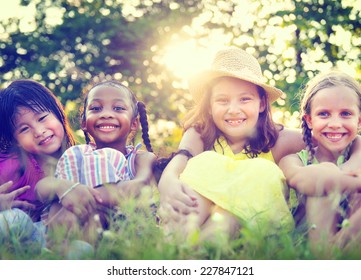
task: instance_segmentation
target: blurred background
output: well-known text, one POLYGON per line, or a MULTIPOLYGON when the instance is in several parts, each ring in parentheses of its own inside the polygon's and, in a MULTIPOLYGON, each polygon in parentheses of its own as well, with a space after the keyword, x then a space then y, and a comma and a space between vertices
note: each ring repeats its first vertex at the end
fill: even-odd
POLYGON ((185 113, 193 104, 187 89, 187 79, 197 72, 209 66, 216 51, 225 46, 236 46, 246 50, 258 59, 268 82, 282 89, 287 94, 274 105, 274 120, 290 127, 299 127, 299 94, 309 78, 321 71, 337 67, 361 81, 361 0, 200 0, 173 1, 169 0, 0 0, 0 87, 4 87, 14 79, 27 78, 37 80, 51 89, 59 98, 65 107, 73 128, 79 136, 79 140, 83 141, 79 128, 79 107, 82 103, 82 91, 97 77, 114 78, 128 85, 136 94, 138 99, 147 104, 150 121, 150 136, 156 152, 164 155, 176 149, 182 134, 181 121, 185 113))

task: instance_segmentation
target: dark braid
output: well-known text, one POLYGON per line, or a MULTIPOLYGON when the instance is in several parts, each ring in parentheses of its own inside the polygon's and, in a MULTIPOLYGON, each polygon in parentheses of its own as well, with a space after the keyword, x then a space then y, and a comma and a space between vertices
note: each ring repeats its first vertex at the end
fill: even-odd
POLYGON ((346 148, 344 151, 343 155, 344 157, 344 161, 345 163, 348 159, 349 161, 349 159, 351 155, 351 149, 354 142, 353 140, 346 148))
POLYGON ((149 132, 149 127, 147 117, 146 107, 144 103, 142 102, 137 102, 137 104, 139 115, 139 120, 141 124, 142 130, 142 138, 144 143, 146 147, 149 152, 153 152, 153 150, 150 142, 149 135, 148 130, 149 132))
POLYGON ((84 135, 86 143, 86 144, 90 144, 91 142, 91 140, 87 131, 83 130, 84 135))
POLYGON ((302 121, 303 139, 306 145, 306 150, 308 151, 308 155, 307 164, 308 165, 312 164, 314 158, 315 152, 314 145, 313 147, 312 134, 311 130, 308 126, 306 121, 304 117, 303 116, 302 121))

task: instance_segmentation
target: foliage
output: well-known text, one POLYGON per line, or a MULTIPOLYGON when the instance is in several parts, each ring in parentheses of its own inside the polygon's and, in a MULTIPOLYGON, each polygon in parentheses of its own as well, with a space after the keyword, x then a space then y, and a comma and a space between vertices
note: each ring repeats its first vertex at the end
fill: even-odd
MULTIPOLYGON (((131 199, 123 203, 123 205, 118 211, 116 217, 111 223, 109 229, 105 231, 100 231, 99 239, 93 252, 82 254, 78 253, 77 258, 84 259, 109 260, 224 260, 312 260, 321 258, 315 256, 309 248, 305 234, 297 232, 264 238, 259 237, 246 229, 241 230, 238 238, 229 242, 217 236, 214 242, 200 242, 195 234, 190 240, 181 239, 172 235, 166 234, 154 213, 154 208, 149 207, 149 200, 143 199, 135 201, 131 199)), ((54 245, 40 251, 29 246, 25 246, 16 239, 12 239, 1 243, 0 250, 0 259, 19 259, 56 260, 74 258, 65 250, 67 242, 61 242, 60 246, 54 245)), ((360 244, 347 251, 334 250, 332 257, 327 256, 328 259, 361 259, 360 244)))
MULTIPOLYGON (((191 105, 191 99, 181 78, 176 76, 162 64, 162 58, 170 42, 192 40, 206 50, 214 42, 241 47, 252 53, 259 59, 266 78, 287 94, 274 105, 285 111, 293 112, 298 109, 298 95, 307 79, 313 76, 315 72, 334 66, 353 69, 352 75, 359 79, 361 74, 361 26, 360 7, 352 6, 352 1, 322 0, 246 0, 242 1, 190 0, 183 1, 161 0, 143 1, 103 0, 51 0, 47 1, 29 0, 21 0, 22 5, 35 5, 35 19, 29 23, 23 24, 25 19, 13 18, 3 21, 1 26, 0 47, 0 84, 5 84, 11 80, 19 78, 31 78, 42 82, 56 93, 64 105, 74 103, 76 108, 71 111, 72 125, 75 130, 79 129, 78 112, 81 94, 96 76, 119 79, 130 86, 140 100, 147 104, 153 131, 149 131, 151 136, 157 142, 164 133, 155 128, 159 120, 174 121, 178 126, 183 115, 191 105)), ((176 142, 169 146, 177 146, 176 142)))
POLYGON ((22 4, 36 3, 35 21, 30 31, 21 30, 20 18, 14 18, 3 23, 5 36, 0 41, 1 54, 0 69, 0 83, 17 78, 31 78, 43 82, 57 94, 64 104, 69 100, 77 100, 85 86, 91 82, 93 77, 100 75, 120 79, 129 85, 136 93, 138 97, 152 108, 152 118, 162 117, 166 119, 170 116, 177 116, 178 105, 170 101, 175 101, 174 94, 180 95, 172 86, 172 82, 177 79, 158 64, 156 56, 171 34, 178 32, 181 27, 190 22, 192 16, 198 11, 194 7, 194 1, 183 1, 181 5, 174 6, 172 1, 148 1, 144 2, 140 1, 138 5, 127 9, 133 8, 133 13, 126 14, 126 1, 103 0, 85 1, 54 0, 52 1, 22 1, 22 4), (54 24, 48 14, 51 9, 56 11, 59 21, 54 24))

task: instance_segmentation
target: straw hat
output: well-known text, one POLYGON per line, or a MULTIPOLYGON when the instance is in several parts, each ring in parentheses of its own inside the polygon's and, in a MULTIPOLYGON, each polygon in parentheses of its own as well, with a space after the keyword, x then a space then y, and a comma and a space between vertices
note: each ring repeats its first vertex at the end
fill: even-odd
POLYGON ((260 65, 256 58, 241 49, 235 48, 228 48, 217 52, 217 53, 210 69, 202 72, 194 76, 189 82, 189 89, 195 101, 200 102, 201 98, 206 92, 211 80, 221 77, 232 77, 247 81, 260 86, 265 90, 268 95, 269 102, 272 103, 284 93, 282 91, 265 83, 260 65))

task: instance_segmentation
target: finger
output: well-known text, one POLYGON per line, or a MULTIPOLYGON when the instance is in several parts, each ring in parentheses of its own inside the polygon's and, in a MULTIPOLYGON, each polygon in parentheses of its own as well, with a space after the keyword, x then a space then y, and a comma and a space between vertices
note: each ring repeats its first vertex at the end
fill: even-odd
POLYGON ((182 186, 182 192, 179 194, 178 199, 180 201, 184 204, 190 207, 194 207, 198 206, 197 197, 195 192, 187 187, 183 185, 182 186))
POLYGON ((30 190, 30 186, 26 186, 22 187, 13 191, 10 193, 8 194, 11 194, 14 198, 17 197, 28 190, 29 188, 30 190))
POLYGON ((0 194, 7 193, 8 193, 8 192, 10 188, 13 184, 13 182, 11 181, 9 181, 5 183, 0 186, 0 194))
POLYGON ((169 205, 165 205, 164 204, 162 213, 165 218, 166 216, 166 220, 172 220, 178 222, 180 219, 181 214, 177 211, 172 206, 168 204, 169 205))
POLYGON ((92 213, 96 212, 95 211, 95 209, 92 205, 88 204, 85 208, 87 213, 88 213, 88 216, 92 213))
POLYGON ((191 207, 179 201, 173 201, 172 206, 175 211, 179 213, 187 215, 191 213, 197 213, 199 209, 194 206, 191 207))
POLYGON ((91 188, 90 191, 94 198, 96 202, 101 203, 103 203, 103 199, 102 199, 99 191, 93 188, 91 188))
POLYGON ((25 201, 15 200, 14 200, 11 205, 12 208, 19 208, 24 210, 28 210, 35 209, 36 207, 35 205, 25 201))

